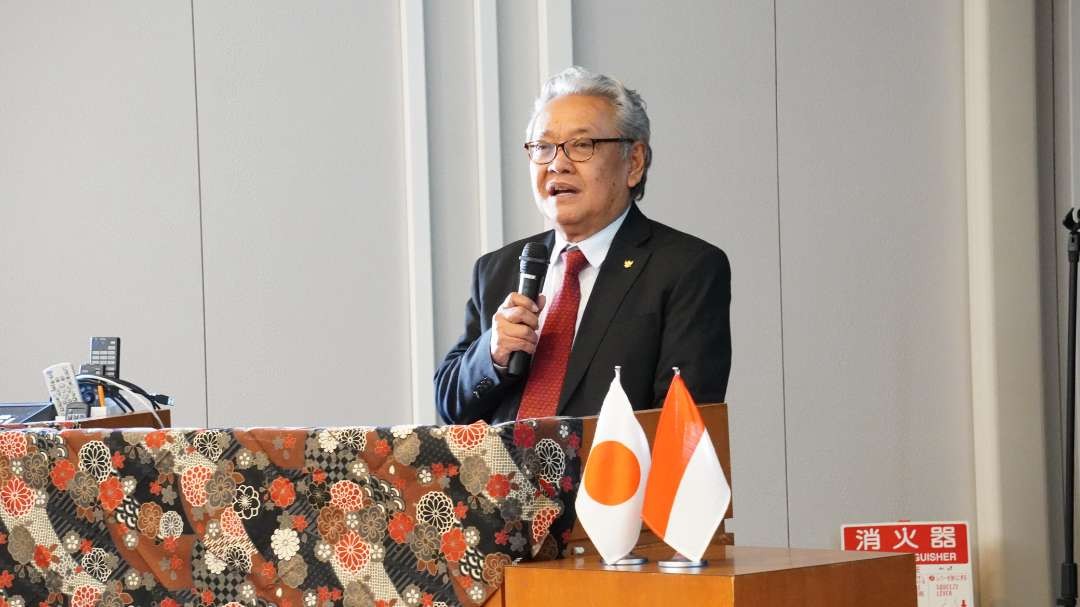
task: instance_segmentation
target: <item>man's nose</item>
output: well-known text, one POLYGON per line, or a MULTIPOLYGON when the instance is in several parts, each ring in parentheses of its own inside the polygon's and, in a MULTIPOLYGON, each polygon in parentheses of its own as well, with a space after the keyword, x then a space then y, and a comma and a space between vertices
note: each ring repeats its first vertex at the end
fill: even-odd
POLYGON ((560 173, 572 171, 574 167, 574 162, 567 157, 563 146, 557 146, 555 156, 548 166, 549 170, 560 173))

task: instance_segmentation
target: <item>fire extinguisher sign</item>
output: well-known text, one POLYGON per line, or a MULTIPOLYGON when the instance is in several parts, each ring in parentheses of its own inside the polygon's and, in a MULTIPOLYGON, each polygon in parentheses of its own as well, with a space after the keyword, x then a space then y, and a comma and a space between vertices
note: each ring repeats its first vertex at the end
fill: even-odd
POLYGON ((914 553, 916 561, 916 582, 919 607, 974 607, 974 596, 969 544, 968 524, 964 522, 902 522, 842 525, 841 540, 842 550, 905 553, 914 553))

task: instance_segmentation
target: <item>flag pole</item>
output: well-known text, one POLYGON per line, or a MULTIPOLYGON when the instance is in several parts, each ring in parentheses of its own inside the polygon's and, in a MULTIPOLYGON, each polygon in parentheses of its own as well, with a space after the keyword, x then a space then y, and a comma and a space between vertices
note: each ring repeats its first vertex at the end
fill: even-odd
POLYGON ((1077 289, 1077 266, 1080 259, 1080 214, 1074 206, 1065 217, 1062 223, 1069 233, 1067 252, 1069 270, 1067 355, 1068 363, 1066 370, 1067 382, 1064 407, 1065 411, 1063 478, 1064 558, 1060 569, 1061 581, 1061 595, 1056 604, 1068 607, 1074 607, 1077 603, 1077 567, 1074 550, 1074 537, 1075 443, 1076 351, 1077 289))
MULTIPOLYGON (((635 566, 645 564, 649 559, 632 551, 621 558, 610 562, 602 558, 604 566, 612 567, 635 566)), ((621 364, 614 367, 615 376, 621 386, 621 364)))
MULTIPOLYGON (((706 559, 691 560, 680 553, 676 552, 672 558, 658 561, 657 564, 662 570, 667 569, 677 569, 700 568, 706 567, 708 563, 706 559)), ((673 369, 675 377, 681 377, 681 370, 676 365, 673 369)))

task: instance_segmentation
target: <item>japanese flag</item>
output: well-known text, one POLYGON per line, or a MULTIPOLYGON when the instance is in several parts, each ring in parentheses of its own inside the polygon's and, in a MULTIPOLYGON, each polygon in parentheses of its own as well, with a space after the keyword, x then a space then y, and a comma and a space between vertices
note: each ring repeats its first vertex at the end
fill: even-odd
POLYGON ((619 368, 616 367, 614 378, 600 410, 592 446, 586 464, 576 503, 577 517, 605 562, 614 562, 629 554, 637 542, 641 527, 641 512, 645 488, 650 468, 650 457, 647 439, 635 417, 630 403, 621 386, 619 368))
POLYGON ((731 491, 706 428, 682 378, 676 371, 665 400, 658 424, 653 449, 653 465, 648 481, 642 515, 646 524, 671 547, 690 560, 700 560, 730 503, 731 491))

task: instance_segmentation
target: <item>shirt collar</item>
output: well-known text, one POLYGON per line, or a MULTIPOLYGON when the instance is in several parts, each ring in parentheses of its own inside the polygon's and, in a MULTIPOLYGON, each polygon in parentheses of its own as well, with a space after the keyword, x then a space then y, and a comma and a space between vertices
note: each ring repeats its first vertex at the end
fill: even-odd
MULTIPOLYGON (((590 266, 598 269, 606 257, 615 236, 627 216, 630 209, 629 203, 623 213, 601 230, 582 241, 571 244, 581 250, 590 266)), ((550 259, 551 266, 561 262, 561 254, 566 247, 571 245, 559 231, 555 229, 555 240, 550 259)))

